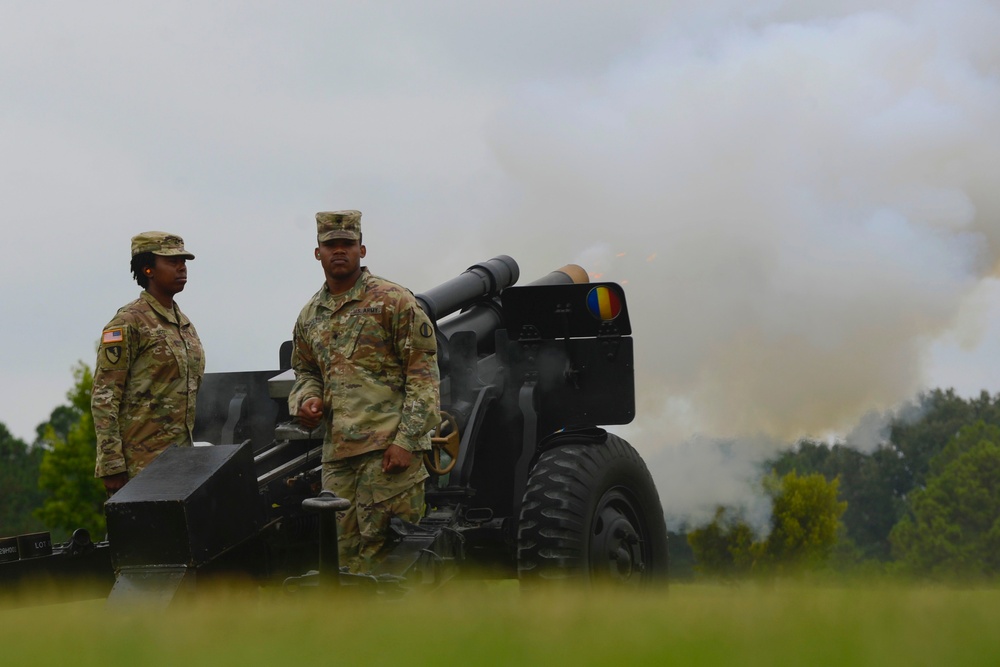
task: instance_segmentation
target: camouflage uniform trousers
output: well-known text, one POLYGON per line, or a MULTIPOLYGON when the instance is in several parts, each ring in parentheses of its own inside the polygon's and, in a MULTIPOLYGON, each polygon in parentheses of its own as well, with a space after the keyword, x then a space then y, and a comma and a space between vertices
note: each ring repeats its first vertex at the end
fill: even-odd
POLYGON ((394 474, 384 474, 381 469, 384 451, 380 450, 322 464, 322 488, 351 501, 352 505, 347 511, 338 513, 338 549, 340 566, 345 566, 353 573, 369 573, 385 554, 381 552, 385 543, 391 517, 397 517, 408 522, 417 522, 424 513, 424 481, 428 476, 424 465, 422 452, 414 452, 411 464, 407 470, 394 474))

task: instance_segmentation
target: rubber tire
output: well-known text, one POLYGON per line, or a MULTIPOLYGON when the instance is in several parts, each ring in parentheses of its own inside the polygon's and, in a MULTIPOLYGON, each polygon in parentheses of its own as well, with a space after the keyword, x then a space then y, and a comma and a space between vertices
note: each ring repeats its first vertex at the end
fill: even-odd
POLYGON ((520 513, 517 535, 517 566, 522 588, 530 589, 549 582, 566 581, 585 584, 606 583, 644 587, 665 581, 668 567, 667 534, 663 511, 655 485, 643 460, 629 443, 609 433, 605 441, 594 443, 566 443, 544 452, 530 474, 520 513))

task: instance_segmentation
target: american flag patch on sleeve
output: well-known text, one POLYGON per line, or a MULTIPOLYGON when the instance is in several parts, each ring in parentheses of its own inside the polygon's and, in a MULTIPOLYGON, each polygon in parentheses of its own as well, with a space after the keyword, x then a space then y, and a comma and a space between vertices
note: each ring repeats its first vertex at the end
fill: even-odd
POLYGON ((102 344, 115 343, 119 343, 123 341, 123 329, 119 328, 108 329, 103 332, 102 339, 102 344))

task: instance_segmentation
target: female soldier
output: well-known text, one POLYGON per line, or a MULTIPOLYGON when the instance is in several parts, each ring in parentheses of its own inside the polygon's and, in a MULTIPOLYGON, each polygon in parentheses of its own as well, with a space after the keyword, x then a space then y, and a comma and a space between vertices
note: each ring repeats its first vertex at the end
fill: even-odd
POLYGON ((186 261, 195 257, 184 249, 182 237, 162 232, 146 232, 131 238, 131 272, 143 290, 137 299, 121 308, 103 330, 95 371, 92 396, 92 411, 97 439, 96 477, 101 478, 110 496, 170 445, 192 446, 196 396, 203 377, 205 365, 204 352, 194 327, 174 301, 174 296, 184 289, 187 279, 186 261))

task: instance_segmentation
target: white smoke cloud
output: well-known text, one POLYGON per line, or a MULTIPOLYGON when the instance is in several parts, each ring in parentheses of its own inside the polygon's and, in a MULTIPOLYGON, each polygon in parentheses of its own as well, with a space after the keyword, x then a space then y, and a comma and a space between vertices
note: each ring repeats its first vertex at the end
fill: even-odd
MULTIPOLYGON (((525 191, 518 216, 546 256, 566 246, 605 278, 626 282, 638 356, 639 412, 636 443, 647 451, 668 510, 703 517, 711 504, 735 501, 754 464, 797 438, 847 432, 869 411, 886 411, 917 393, 925 384, 923 361, 933 340, 954 327, 969 296, 1000 266, 1000 193, 988 185, 1000 157, 1000 51, 993 36, 1000 25, 998 9, 987 3, 899 2, 878 10, 830 12, 830 3, 797 4, 794 12, 781 4, 736 23, 719 22, 684 38, 674 31, 629 52, 598 78, 528 88, 495 122, 491 132, 500 162, 525 191)), ((869 447, 878 431, 870 418, 855 431, 869 447)), ((681 25, 704 20, 704 12, 677 15, 681 25)))

